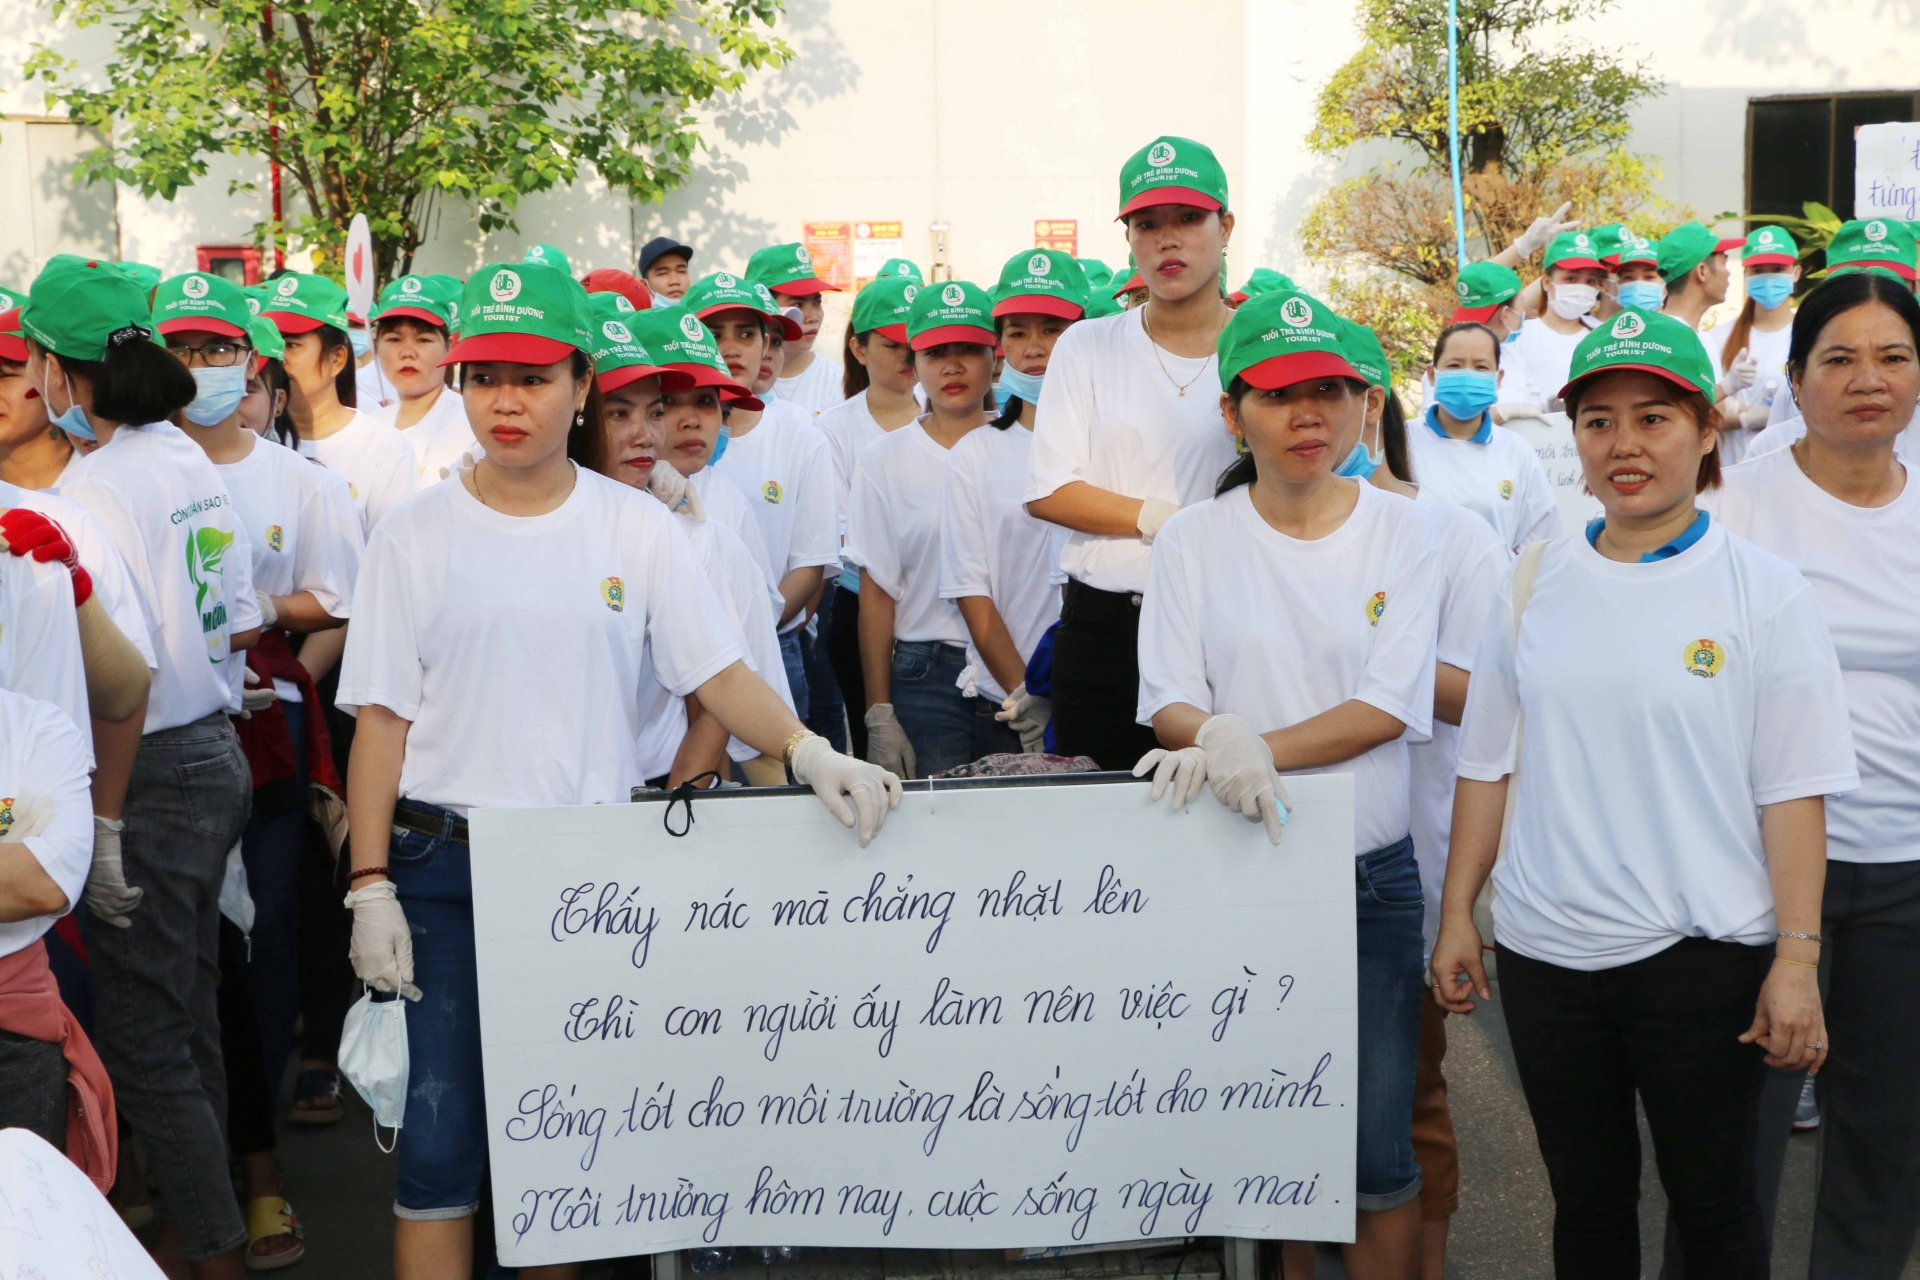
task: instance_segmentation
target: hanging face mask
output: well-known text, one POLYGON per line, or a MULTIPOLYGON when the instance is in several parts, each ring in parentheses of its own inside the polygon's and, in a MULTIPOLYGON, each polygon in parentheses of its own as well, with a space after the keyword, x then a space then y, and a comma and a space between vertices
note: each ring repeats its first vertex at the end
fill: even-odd
POLYGON ((1335 475, 1364 481, 1369 479, 1378 468, 1384 456, 1384 452, 1379 455, 1370 455, 1363 442, 1358 440, 1347 457, 1335 470, 1335 475))
POLYGON ((1435 378, 1434 401, 1453 418, 1463 421, 1479 419, 1498 399, 1497 374, 1480 371, 1454 369, 1439 372, 1435 378))
POLYGON ((349 328, 348 333, 351 349, 356 360, 366 355, 371 349, 372 338, 369 330, 364 328, 349 328))
POLYGON ((1503 345, 1508 345, 1518 343, 1520 336, 1520 328, 1517 326, 1510 329, 1502 341, 1503 345))
POLYGON ((1621 283, 1618 292, 1618 302, 1623 307, 1656 312, 1663 306, 1666 294, 1665 287, 1661 282, 1638 280, 1621 283))
POLYGON ((1745 282, 1745 292, 1759 307, 1769 310, 1778 309, 1791 295, 1794 283, 1790 275, 1781 273, 1748 276, 1745 282))
POLYGON ((188 420, 200 426, 209 427, 223 421, 234 412, 246 393, 247 365, 243 363, 237 366, 210 368, 197 367, 189 370, 199 389, 196 398, 184 410, 188 420))
POLYGON ((727 449, 730 436, 730 428, 724 421, 719 430, 717 440, 709 460, 708 466, 716 465, 720 461, 727 449))
POLYGON ((1593 285, 1555 284, 1549 304, 1555 315, 1564 320, 1575 320, 1590 311, 1598 301, 1599 291, 1593 285))
POLYGON ((67 409, 56 414, 53 410, 50 394, 50 384, 45 384, 40 390, 48 411, 50 424, 69 435, 88 441, 96 440, 97 436, 85 411, 73 398, 71 384, 62 370, 63 385, 70 403, 67 409))
MULTIPOLYGON (((376 1003, 370 991, 351 1007, 344 1018, 336 1064, 373 1111, 378 1146, 378 1127, 389 1127, 397 1131, 403 1124, 410 1067, 404 999, 396 997, 376 1003)), ((382 1146, 382 1151, 391 1152, 393 1147, 382 1146)))
MULTIPOLYGON (((1002 392, 1009 396, 1018 396, 1026 405, 1036 405, 1040 395, 1044 375, 1031 375, 1022 373, 1008 364, 1003 369, 1001 381, 996 384, 996 396, 1000 397, 1002 392)), ((995 402, 1004 406, 1005 398, 998 398, 995 402)))

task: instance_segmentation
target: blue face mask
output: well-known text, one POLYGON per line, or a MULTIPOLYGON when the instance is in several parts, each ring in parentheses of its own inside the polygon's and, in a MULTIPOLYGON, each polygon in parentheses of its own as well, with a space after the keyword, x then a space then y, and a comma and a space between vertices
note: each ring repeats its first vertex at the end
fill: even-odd
POLYGON ((726 451, 730 437, 730 427, 723 422, 719 430, 717 441, 709 459, 709 466, 715 465, 719 462, 726 451))
POLYGON ((1335 475, 1364 481, 1370 479, 1380 464, 1382 457, 1370 455, 1363 441, 1357 441, 1352 450, 1343 462, 1335 469, 1335 475))
POLYGON ((1503 340, 1503 345, 1517 343, 1520 336, 1520 331, 1517 326, 1509 331, 1503 340))
POLYGON ((48 411, 50 424, 68 435, 89 441, 97 440, 97 436, 84 410, 72 397, 71 385, 63 371, 63 380, 70 402, 69 409, 55 415, 52 410, 48 384, 41 387, 41 394, 48 411))
POLYGON ((1769 310, 1776 309, 1789 299, 1794 283, 1790 275, 1783 272, 1749 276, 1745 282, 1745 292, 1758 306, 1769 310))
POLYGON ((356 360, 366 355, 371 349, 371 336, 370 331, 364 328, 349 328, 348 333, 351 348, 356 360))
POLYGON ((1453 418, 1469 422, 1480 417, 1497 402, 1498 394, 1497 374, 1474 370, 1451 369, 1438 372, 1435 379, 1434 401, 1453 418))
POLYGON ((1649 311, 1658 311, 1665 301, 1665 286, 1657 281, 1628 281, 1621 284, 1618 290, 1618 300, 1621 306, 1649 311))
POLYGON ((1004 406, 1006 396, 1018 396, 1026 405, 1037 405, 1044 375, 1031 375, 1022 373, 1008 364, 1003 367, 1001 381, 995 384, 996 403, 1004 406))
POLYGON ((195 368, 190 371, 198 387, 198 395, 184 410, 187 420, 204 427, 216 425, 232 415, 246 393, 247 363, 235 366, 214 368, 195 368))

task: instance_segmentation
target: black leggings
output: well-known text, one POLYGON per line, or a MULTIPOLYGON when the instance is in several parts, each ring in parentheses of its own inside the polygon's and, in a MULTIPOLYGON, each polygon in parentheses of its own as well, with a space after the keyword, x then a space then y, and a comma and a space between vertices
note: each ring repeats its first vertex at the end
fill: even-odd
POLYGON ((262 1045, 244 970, 245 938, 233 923, 223 917, 219 922, 221 976, 218 994, 222 1049, 227 1079, 227 1126, 230 1149, 241 1156, 271 1151, 275 1148, 273 1109, 277 1089, 266 1078, 262 1045))
POLYGON ((844 701, 851 742, 851 754, 864 761, 867 747, 867 732, 864 722, 866 706, 858 636, 859 593, 842 589, 837 594, 826 641, 827 656, 844 701))
POLYGON ((1143 754, 1158 746, 1153 730, 1136 722, 1139 680, 1137 641, 1140 612, 1139 595, 1098 590, 1070 578, 1064 590, 1061 623, 1055 637, 1053 664, 1053 724, 1058 755, 1092 757, 1103 770, 1131 770, 1143 754))

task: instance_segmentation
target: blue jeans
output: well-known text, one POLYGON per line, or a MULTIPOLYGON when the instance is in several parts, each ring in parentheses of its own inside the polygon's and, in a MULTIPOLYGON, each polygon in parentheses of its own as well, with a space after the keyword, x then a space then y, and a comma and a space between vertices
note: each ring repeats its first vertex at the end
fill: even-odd
MULTIPOLYGON (((809 728, 826 739, 835 750, 845 752, 847 745, 847 727, 843 698, 828 653, 828 645, 834 609, 839 590, 837 583, 830 577, 823 590, 813 637, 803 635, 802 643, 809 704, 805 719, 809 728)), ((857 609, 857 594, 849 597, 850 604, 857 609)))
POLYGON ((965 648, 948 643, 896 641, 891 668, 892 698, 895 714, 914 749, 918 776, 925 778, 991 754, 1021 751, 1018 736, 1004 723, 992 718, 998 708, 991 698, 966 696, 957 683, 967 661, 965 648))
POLYGON ((806 672, 806 665, 802 647, 802 632, 798 630, 781 634, 778 638, 785 671, 798 718, 804 722, 808 717, 810 708, 809 689, 806 672))
POLYGON ((304 709, 300 703, 282 702, 295 756, 297 808, 263 819, 257 806, 242 836, 241 849, 255 914, 244 966, 245 985, 255 1013, 266 1085, 277 1097, 300 1008, 299 965, 299 873, 307 839, 307 784, 304 709))
POLYGON ((1422 1186, 1411 1134, 1423 984, 1423 896, 1411 837, 1360 856, 1355 861, 1356 890, 1358 1101, 1357 1119, 1356 1206, 1361 1211, 1389 1211, 1417 1198, 1422 1186))
MULTIPOLYGON (((473 924, 469 846, 443 835, 431 837, 395 829, 387 860, 414 940, 414 979, 422 1000, 406 1003, 409 1075, 404 1121, 396 1142, 399 1161, 394 1210, 398 1218, 423 1221, 472 1217, 478 1210, 488 1151, 473 924)), ((451 830, 451 813, 410 800, 410 808, 446 816, 451 830)))

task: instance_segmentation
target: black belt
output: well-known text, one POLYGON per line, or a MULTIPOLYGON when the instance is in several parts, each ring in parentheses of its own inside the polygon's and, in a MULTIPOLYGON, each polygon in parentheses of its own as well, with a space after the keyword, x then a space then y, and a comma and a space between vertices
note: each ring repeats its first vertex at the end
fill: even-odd
POLYGON ((392 821, 394 826, 432 838, 446 837, 454 843, 467 844, 469 840, 467 820, 449 812, 438 813, 414 806, 403 800, 397 803, 392 821))

